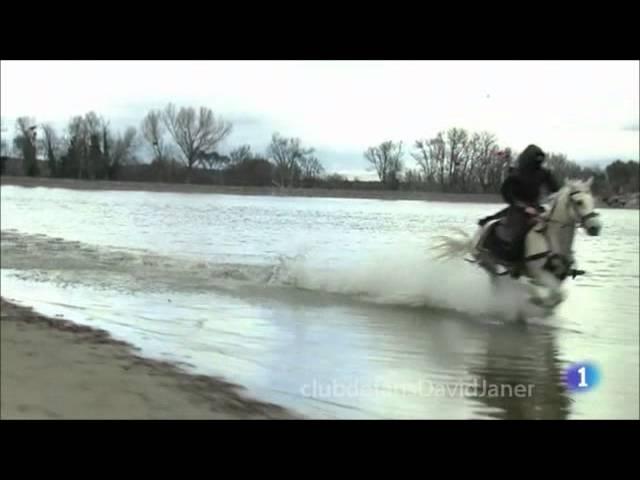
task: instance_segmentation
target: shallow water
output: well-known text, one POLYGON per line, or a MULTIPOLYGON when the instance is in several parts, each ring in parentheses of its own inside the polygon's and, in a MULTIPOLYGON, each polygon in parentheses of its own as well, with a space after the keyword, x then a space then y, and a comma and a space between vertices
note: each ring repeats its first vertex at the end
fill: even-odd
POLYGON ((588 237, 579 232, 575 246, 578 263, 589 275, 568 282, 569 298, 552 317, 538 318, 534 309, 529 326, 515 325, 510 319, 524 304, 524 289, 507 280, 496 293, 483 275, 463 260, 441 264, 430 259, 431 238, 452 225, 470 230, 477 218, 500 208, 488 205, 342 199, 68 190, 3 186, 1 192, 2 295, 35 307, 39 311, 103 328, 141 348, 148 355, 181 362, 194 371, 222 376, 247 388, 253 395, 279 403, 312 418, 638 418, 639 345, 639 223, 637 210, 604 210, 602 237, 588 237), (563 378, 569 365, 587 361, 598 365, 601 381, 592 391, 576 393, 568 389, 563 378))

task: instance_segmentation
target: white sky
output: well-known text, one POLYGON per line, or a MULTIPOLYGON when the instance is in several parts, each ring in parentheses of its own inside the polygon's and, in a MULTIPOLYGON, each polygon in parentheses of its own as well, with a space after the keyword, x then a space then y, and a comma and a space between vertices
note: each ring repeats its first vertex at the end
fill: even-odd
POLYGON ((417 138, 430 138, 438 132, 455 126, 474 131, 488 130, 496 135, 501 145, 519 150, 534 142, 547 151, 562 152, 582 164, 620 159, 639 159, 639 119, 640 61, 631 61, 179 61, 1 61, 1 113, 6 135, 12 135, 15 117, 25 115, 35 117, 38 123, 52 122, 61 129, 71 117, 93 110, 109 119, 115 127, 137 126, 149 108, 163 108, 169 101, 178 105, 207 106, 234 122, 234 131, 224 147, 248 143, 258 152, 264 149, 275 130, 286 136, 299 136, 305 145, 317 148, 319 158, 329 170, 359 174, 367 169, 362 153, 367 147, 387 140, 404 141, 409 148, 417 138))

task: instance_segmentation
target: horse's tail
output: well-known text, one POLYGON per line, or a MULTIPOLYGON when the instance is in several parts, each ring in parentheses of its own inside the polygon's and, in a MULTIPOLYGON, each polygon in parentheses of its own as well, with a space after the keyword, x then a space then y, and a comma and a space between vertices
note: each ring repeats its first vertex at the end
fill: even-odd
POLYGON ((453 227, 452 230, 459 233, 461 237, 445 236, 439 236, 435 238, 441 242, 434 245, 434 248, 441 253, 435 257, 438 259, 449 259, 466 255, 472 253, 474 246, 474 238, 461 229, 453 227))

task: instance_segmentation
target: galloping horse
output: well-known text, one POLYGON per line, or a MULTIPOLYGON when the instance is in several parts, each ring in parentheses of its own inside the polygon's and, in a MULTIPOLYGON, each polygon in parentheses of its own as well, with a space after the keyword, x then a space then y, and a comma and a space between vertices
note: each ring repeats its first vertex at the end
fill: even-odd
POLYGON ((595 202, 591 192, 593 177, 586 181, 567 180, 562 188, 550 197, 550 207, 537 218, 536 224, 527 233, 524 244, 524 250, 519 258, 510 258, 507 254, 508 230, 501 224, 501 220, 495 220, 479 228, 472 238, 463 231, 456 229, 463 236, 458 238, 443 236, 439 238, 443 241, 437 248, 445 252, 439 258, 450 258, 471 254, 473 263, 477 264, 487 271, 494 281, 499 275, 508 274, 517 277, 521 274, 532 280, 535 285, 546 287, 550 293, 545 297, 532 297, 532 302, 540 306, 551 309, 564 301, 565 296, 561 288, 563 283, 568 276, 584 273, 573 268, 574 264, 572 249, 576 227, 583 227, 589 236, 599 236, 602 226, 599 215, 595 210, 595 202), (506 270, 502 273, 498 272, 500 266, 506 270))

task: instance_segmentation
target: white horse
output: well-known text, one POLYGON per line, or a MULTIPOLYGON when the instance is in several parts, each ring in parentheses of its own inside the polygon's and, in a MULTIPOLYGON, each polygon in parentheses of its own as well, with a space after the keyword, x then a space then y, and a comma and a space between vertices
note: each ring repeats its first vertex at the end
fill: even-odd
POLYGON ((583 227, 589 236, 599 236, 602 226, 599 215, 595 210, 595 202, 591 192, 593 177, 586 181, 567 180, 562 188, 550 197, 550 204, 548 209, 538 217, 536 225, 530 229, 525 238, 524 247, 524 258, 520 261, 508 261, 500 256, 500 235, 493 226, 501 221, 496 219, 479 228, 471 238, 463 230, 456 229, 463 236, 458 238, 441 236, 442 243, 436 247, 444 252, 438 258, 453 258, 457 256, 471 255, 472 261, 487 271, 494 281, 498 275, 510 274, 516 277, 522 274, 531 280, 534 285, 546 287, 549 293, 546 297, 534 297, 530 300, 538 305, 552 310, 566 298, 561 288, 566 277, 584 273, 575 269, 572 249, 576 227, 583 227), (503 274, 498 272, 499 265, 504 268, 503 274))

